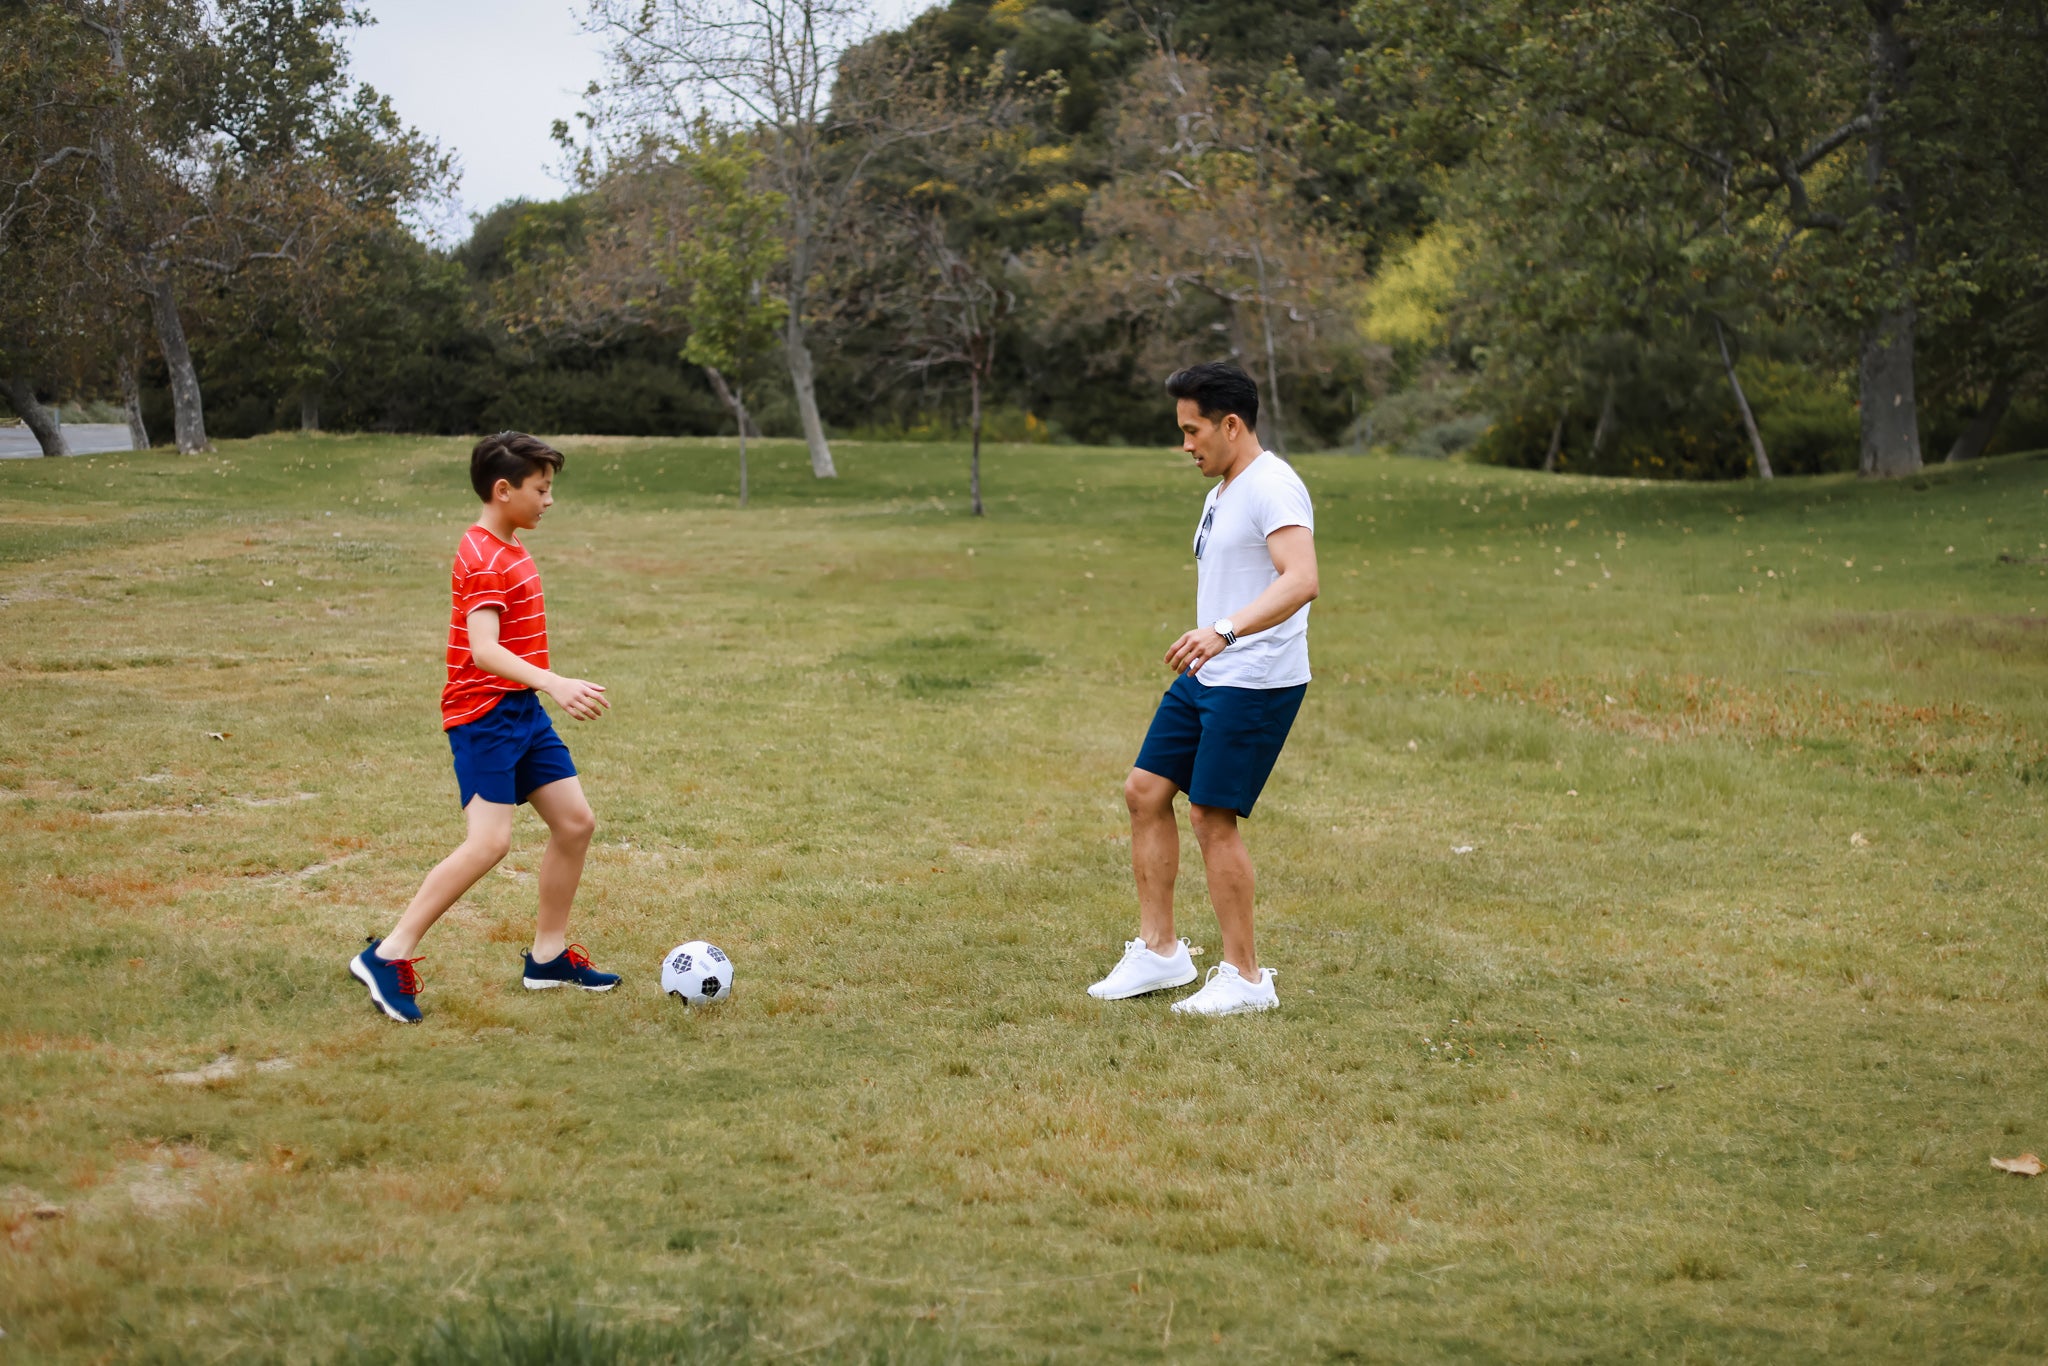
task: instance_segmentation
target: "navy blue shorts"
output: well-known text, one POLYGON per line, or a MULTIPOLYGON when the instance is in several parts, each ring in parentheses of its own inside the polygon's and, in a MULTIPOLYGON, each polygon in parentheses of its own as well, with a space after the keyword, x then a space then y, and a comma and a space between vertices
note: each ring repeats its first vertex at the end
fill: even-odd
POLYGON ((1133 767, 1171 780, 1194 804, 1231 809, 1248 818, 1282 749, 1306 691, 1306 683, 1272 690, 1202 685, 1193 674, 1181 674, 1165 692, 1133 767))
POLYGON ((570 755, 533 690, 509 691, 498 704, 481 717, 446 730, 463 807, 478 795, 490 802, 513 806, 526 801, 531 792, 550 783, 578 775, 570 755))

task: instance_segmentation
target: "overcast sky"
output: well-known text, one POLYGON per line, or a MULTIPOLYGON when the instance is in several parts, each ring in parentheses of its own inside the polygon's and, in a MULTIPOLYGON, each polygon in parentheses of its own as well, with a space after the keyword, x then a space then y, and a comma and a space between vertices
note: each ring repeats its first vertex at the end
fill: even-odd
MULTIPOLYGON (((577 22, 584 6, 574 0, 367 0, 377 24, 352 35, 353 74, 391 97, 401 117, 457 155, 461 172, 457 213, 439 230, 457 238, 466 235, 468 219, 511 197, 556 198, 564 189, 552 173, 558 159, 548 133, 554 120, 575 115, 588 82, 602 75, 602 45, 577 22)), ((892 28, 935 0, 875 0, 877 20, 892 28)))

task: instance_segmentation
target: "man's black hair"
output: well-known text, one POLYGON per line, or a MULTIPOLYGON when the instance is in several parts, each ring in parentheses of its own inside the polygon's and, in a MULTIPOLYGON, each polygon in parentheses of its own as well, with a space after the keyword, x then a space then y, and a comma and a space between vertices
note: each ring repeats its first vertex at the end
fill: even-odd
POLYGON ((506 431, 481 439, 473 448, 470 471, 472 486, 481 500, 490 501, 497 480, 504 479, 516 488, 544 468, 559 472, 564 463, 564 455, 541 440, 521 432, 506 431))
POLYGON ((1246 372, 1226 362, 1206 362, 1175 371, 1166 381, 1166 390, 1173 398, 1193 400, 1201 414, 1212 421, 1220 422, 1225 415, 1236 413, 1248 429, 1256 430, 1259 402, 1257 384, 1246 372))

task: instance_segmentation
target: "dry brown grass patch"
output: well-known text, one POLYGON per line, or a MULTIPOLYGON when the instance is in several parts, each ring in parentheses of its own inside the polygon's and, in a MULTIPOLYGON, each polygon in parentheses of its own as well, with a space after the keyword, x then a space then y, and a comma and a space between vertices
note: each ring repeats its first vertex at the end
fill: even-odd
POLYGON ((1762 690, 1708 675, 1660 675, 1621 679, 1522 678, 1514 675, 1468 673, 1453 684, 1459 696, 1538 706, 1573 724, 1659 744, 1718 738, 1781 744, 1793 750, 1829 745, 1862 751, 1908 773, 1968 772, 1993 759, 2029 769, 2048 761, 2048 748, 2022 725, 1985 708, 1961 701, 1915 705, 1843 698, 1823 688, 1762 690))

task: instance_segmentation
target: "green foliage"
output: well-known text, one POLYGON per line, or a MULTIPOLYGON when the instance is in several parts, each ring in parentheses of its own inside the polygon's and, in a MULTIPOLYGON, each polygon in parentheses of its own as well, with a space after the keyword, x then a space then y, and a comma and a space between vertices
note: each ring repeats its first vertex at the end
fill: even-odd
POLYGON ((1738 370, 1774 469, 1781 474, 1812 474, 1855 471, 1858 463, 1859 428, 1851 389, 1841 377, 1816 372, 1812 367, 1792 362, 1744 362, 1738 370))
MULTIPOLYGON (((1723 377, 1689 353, 1645 354, 1617 393, 1615 430, 1597 459, 1591 449, 1596 423, 1593 413, 1578 410, 1566 418, 1557 468, 1579 473, 1640 478, 1702 480, 1740 479, 1753 474, 1751 453, 1723 377)), ((1852 398, 1840 379, 1795 362, 1745 360, 1739 372, 1775 471, 1782 476, 1855 471, 1858 461, 1859 430, 1852 398)), ((1472 451, 1481 462, 1531 469, 1543 465, 1557 411, 1521 406, 1490 427, 1472 451)))
POLYGON ((699 190, 691 216, 675 237, 671 253, 658 264, 662 275, 682 299, 690 330, 682 355, 694 364, 715 366, 743 380, 758 357, 771 346, 788 312, 788 302, 770 289, 770 280, 787 253, 781 228, 787 198, 780 193, 752 187, 761 154, 738 142, 716 139, 700 121, 694 145, 681 150, 683 168, 699 190))
MULTIPOLYGON (((730 428, 698 365, 730 371, 769 431, 794 429, 786 376, 765 359, 782 323, 807 327, 824 417, 836 430, 922 439, 955 423, 955 375, 972 369, 987 403, 1086 439, 1158 440, 1150 409, 1161 372, 1196 356, 1229 355, 1261 375, 1271 339, 1286 423, 1310 446, 1351 441, 1377 403, 1375 441, 1430 456, 1464 446, 1481 412, 1507 414, 1482 449, 1504 463, 1540 462, 1558 412, 1566 413, 1565 467, 1738 477, 1750 463, 1715 387, 1717 323, 1755 374, 1757 417, 1785 472, 1843 467, 1842 385, 1875 318, 1914 305, 1923 432, 1937 455, 1992 394, 2019 393, 1995 450, 2028 444, 2048 359, 2048 162, 2039 156, 2048 53, 2026 13, 1945 0, 1848 6, 1789 0, 1693 7, 1419 3, 1211 0, 1168 8, 1110 0, 952 0, 864 43, 837 66, 836 115, 816 148, 834 172, 865 168, 822 264, 803 253, 810 292, 791 293, 774 221, 789 210, 762 186, 750 130, 698 124, 679 157, 656 135, 555 203, 499 205, 451 252, 421 244, 403 214, 443 184, 447 163, 379 95, 350 84, 338 38, 358 16, 339 2, 153 0, 131 11, 144 96, 126 123, 191 160, 189 181, 146 236, 168 242, 216 431, 233 436, 295 423, 306 397, 328 427, 456 432, 494 425, 691 435, 730 428), (886 221, 912 208, 932 218, 961 278, 1000 301, 962 364, 906 299, 933 302, 928 254, 886 221), (1418 424, 1401 415, 1447 366, 1476 385, 1461 409, 1418 424), (619 269, 628 240, 662 243, 660 268, 619 269), (1888 33, 1912 55, 1909 74, 1881 69, 1888 33), (1597 460, 1589 445, 1612 390, 1615 423, 1597 460)), ((39 217, 8 222, 0 355, 34 353, 51 392, 112 396, 111 337, 136 338, 131 296, 99 288, 85 240, 119 215, 64 213, 32 195, 39 217)), ((18 182, 59 111, 113 108, 83 30, 58 6, 0 11, 0 101, 11 109, 0 187, 18 182)), ((169 426, 162 365, 145 365, 145 407, 157 429, 169 426)))
POLYGON ((1440 222, 1384 262, 1374 277, 1367 294, 1364 334, 1368 339, 1393 347, 1424 351, 1442 351, 1450 348, 1453 334, 1452 308, 1459 298, 1469 249, 1454 226, 1440 222))
MULTIPOLYGON (((855 440, 885 442, 965 442, 971 437, 962 412, 928 411, 906 422, 881 422, 847 427, 846 435, 855 440)), ((1009 444, 1066 444, 1071 438, 1035 414, 1011 405, 986 407, 983 412, 983 440, 1009 444)))

